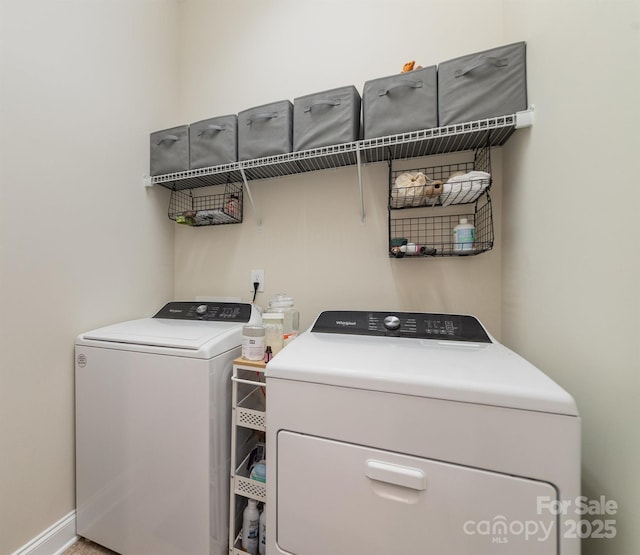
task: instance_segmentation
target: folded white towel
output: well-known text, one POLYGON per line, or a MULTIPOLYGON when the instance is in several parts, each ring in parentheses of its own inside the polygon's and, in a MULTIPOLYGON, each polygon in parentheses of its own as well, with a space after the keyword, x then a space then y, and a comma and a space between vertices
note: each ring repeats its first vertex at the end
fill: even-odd
POLYGON ((442 206, 453 204, 469 203, 475 201, 490 184, 490 173, 479 171, 473 171, 465 174, 452 177, 443 185, 443 191, 440 196, 442 206))

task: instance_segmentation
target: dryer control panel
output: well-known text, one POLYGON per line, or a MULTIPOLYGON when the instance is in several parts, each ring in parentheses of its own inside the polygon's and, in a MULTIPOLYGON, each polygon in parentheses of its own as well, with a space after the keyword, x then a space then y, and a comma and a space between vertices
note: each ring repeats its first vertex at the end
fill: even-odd
POLYGON ((171 302, 165 305, 153 318, 193 320, 218 321, 240 323, 249 321, 251 316, 251 305, 246 303, 222 302, 194 302, 171 302))
POLYGON ((325 311, 320 314, 313 326, 312 332, 356 335, 400 337, 488 343, 492 342, 486 331, 474 316, 434 313, 400 312, 394 313, 375 311, 325 311))

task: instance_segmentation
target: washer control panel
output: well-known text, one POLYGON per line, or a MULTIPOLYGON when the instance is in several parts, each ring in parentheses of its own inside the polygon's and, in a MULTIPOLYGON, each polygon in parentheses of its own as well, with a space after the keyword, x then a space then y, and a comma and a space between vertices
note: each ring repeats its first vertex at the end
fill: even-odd
POLYGON ((153 316, 155 318, 188 320, 224 321, 237 323, 240 322, 249 322, 251 315, 251 305, 246 303, 220 302, 171 302, 165 305, 158 313, 153 316))
POLYGON ((434 313, 399 312, 395 313, 373 311, 325 311, 320 314, 313 326, 312 332, 356 335, 402 337, 412 338, 491 343, 490 338, 480 322, 474 316, 434 313))

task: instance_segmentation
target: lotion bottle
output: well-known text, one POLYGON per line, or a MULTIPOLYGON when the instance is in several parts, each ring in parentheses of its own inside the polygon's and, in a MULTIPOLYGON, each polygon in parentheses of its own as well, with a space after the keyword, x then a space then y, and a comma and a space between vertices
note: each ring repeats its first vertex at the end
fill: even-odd
POLYGON ((475 226, 469 223, 466 217, 461 217, 459 220, 459 224, 453 228, 453 250, 457 252, 466 252, 473 251, 475 238, 475 226))
POLYGON ((257 501, 254 499, 249 499, 246 507, 243 513, 242 542, 242 548, 251 555, 258 555, 259 528, 260 514, 257 507, 257 501))

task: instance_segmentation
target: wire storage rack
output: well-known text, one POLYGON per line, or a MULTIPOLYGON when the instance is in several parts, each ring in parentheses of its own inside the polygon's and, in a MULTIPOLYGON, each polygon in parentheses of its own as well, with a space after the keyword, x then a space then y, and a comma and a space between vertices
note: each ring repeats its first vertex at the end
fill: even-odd
POLYGON ((267 386, 265 376, 266 363, 262 361, 251 361, 240 358, 233 360, 232 387, 232 417, 231 432, 229 538, 229 555, 250 555, 242 546, 242 537, 243 511, 249 498, 259 502, 264 510, 266 503, 266 483, 253 478, 250 468, 255 461, 256 451, 261 450, 257 447, 262 442, 262 451, 265 461, 267 458, 264 449, 264 435, 266 431, 266 416, 267 386))
POLYGON ((486 145, 477 148, 473 153, 473 160, 452 164, 403 170, 394 169, 392 156, 388 158, 389 171, 388 232, 389 256, 395 258, 435 256, 464 256, 475 255, 492 249, 494 241, 492 204, 489 192, 491 187, 491 169, 490 146, 486 145), (476 229, 473 245, 463 245, 454 243, 454 229, 464 218, 476 229))
POLYGON ((214 191, 206 194, 201 190, 193 191, 193 189, 179 190, 172 190, 168 212, 168 217, 177 223, 196 227, 214 225, 241 223, 243 218, 243 189, 241 183, 228 183, 223 186, 214 186, 209 190, 214 191))

